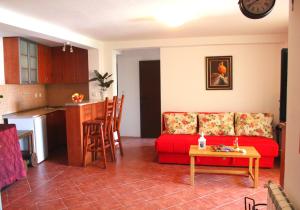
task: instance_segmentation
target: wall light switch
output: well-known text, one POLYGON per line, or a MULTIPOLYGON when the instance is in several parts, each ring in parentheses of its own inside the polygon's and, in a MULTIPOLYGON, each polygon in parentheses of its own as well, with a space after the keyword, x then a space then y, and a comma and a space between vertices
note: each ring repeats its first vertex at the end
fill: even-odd
POLYGON ((42 93, 39 93, 39 97, 41 98, 42 97, 42 93))
POLYGON ((36 99, 38 97, 38 93, 35 93, 34 96, 36 99))

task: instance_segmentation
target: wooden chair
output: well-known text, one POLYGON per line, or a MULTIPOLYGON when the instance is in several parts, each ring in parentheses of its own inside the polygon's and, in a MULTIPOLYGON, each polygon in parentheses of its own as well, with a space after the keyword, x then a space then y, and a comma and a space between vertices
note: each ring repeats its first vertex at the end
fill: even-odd
POLYGON ((116 100, 114 112, 113 130, 113 131, 117 133, 117 135, 118 139, 114 139, 114 149, 117 144, 119 144, 120 152, 123 157, 123 149, 122 142, 120 134, 120 127, 122 115, 122 112, 124 100, 124 95, 122 95, 121 98, 117 98, 117 96, 115 96, 116 100))
POLYGON ((113 115, 116 101, 115 99, 111 101, 106 97, 105 104, 105 110, 104 119, 99 119, 91 120, 83 122, 83 165, 85 168, 86 164, 86 157, 88 152, 91 152, 92 160, 97 160, 97 154, 99 151, 102 155, 104 163, 104 168, 106 168, 106 150, 109 149, 111 154, 112 161, 116 160, 115 159, 114 148, 112 136, 112 129, 113 115))

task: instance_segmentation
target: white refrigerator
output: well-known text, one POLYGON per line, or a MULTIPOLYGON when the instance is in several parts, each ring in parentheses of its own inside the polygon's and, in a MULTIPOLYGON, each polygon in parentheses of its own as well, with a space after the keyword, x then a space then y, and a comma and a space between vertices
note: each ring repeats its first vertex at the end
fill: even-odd
MULTIPOLYGON (((39 163, 45 160, 48 156, 47 132, 46 125, 46 115, 40 115, 42 116, 38 116, 26 118, 7 118, 8 123, 11 124, 16 124, 17 131, 18 130, 32 130, 33 132, 33 150, 36 154, 37 156, 37 162, 39 163)), ((27 149, 27 144, 24 140, 20 142, 21 150, 23 150, 27 149)))

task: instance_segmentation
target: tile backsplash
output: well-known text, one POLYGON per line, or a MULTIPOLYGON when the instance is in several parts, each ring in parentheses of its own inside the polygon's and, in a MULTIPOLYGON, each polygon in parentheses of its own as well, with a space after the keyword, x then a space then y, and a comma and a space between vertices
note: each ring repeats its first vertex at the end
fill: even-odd
POLYGON ((1 117, 0 119, 2 122, 2 115, 5 114, 31 109, 39 107, 47 106, 46 89, 44 85, 16 85, 8 84, 6 85, 0 85, 0 94, 3 95, 3 98, 0 98, 0 113, 1 117))
POLYGON ((49 106, 62 106, 66 103, 71 102, 71 95, 76 92, 80 93, 85 95, 85 100, 88 100, 89 94, 89 89, 88 84, 64 84, 42 85, 17 85, 7 84, 5 85, 0 85, 0 95, 3 95, 3 98, 0 98, 0 123, 4 122, 2 121, 2 115, 36 108, 40 107, 49 106))
POLYGON ((86 84, 56 84, 46 85, 46 90, 47 100, 48 106, 62 106, 66 103, 72 102, 71 98, 72 94, 76 93, 84 94, 85 97, 84 100, 88 100, 89 98, 89 86, 86 82, 86 84))

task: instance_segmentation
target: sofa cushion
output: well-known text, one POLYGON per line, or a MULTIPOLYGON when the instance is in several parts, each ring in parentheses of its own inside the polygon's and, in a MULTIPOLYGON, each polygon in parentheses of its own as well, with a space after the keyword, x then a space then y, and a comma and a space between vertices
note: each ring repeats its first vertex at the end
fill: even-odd
POLYGON ((273 138, 272 123, 273 119, 273 115, 268 113, 236 113, 235 116, 235 131, 236 135, 241 136, 243 135, 248 136, 261 136, 269 138, 273 138))
POLYGON ((159 153, 179 153, 188 154, 189 152, 190 145, 194 145, 197 144, 199 136, 198 134, 191 135, 181 134, 162 134, 156 141, 156 151, 159 153))
POLYGON ((200 134, 202 131, 205 135, 214 136, 231 136, 235 135, 234 130, 234 113, 232 112, 227 112, 223 113, 200 113, 198 114, 199 122, 199 130, 200 134))
POLYGON ((186 112, 184 113, 164 113, 165 131, 170 134, 193 134, 197 133, 197 114, 195 113, 190 113, 186 112))
MULTIPOLYGON (((156 141, 156 151, 159 153, 165 153, 184 154, 188 155, 189 151, 190 145, 197 145, 197 143, 199 136, 198 134, 192 135, 182 135, 162 134, 156 141)), ((261 155, 262 156, 274 157, 278 155, 278 145, 273 139, 264 137, 250 136, 239 136, 239 146, 254 146, 261 155)), ((205 136, 207 141, 207 145, 214 145, 223 144, 228 146, 232 146, 235 138, 234 136, 205 136)))

